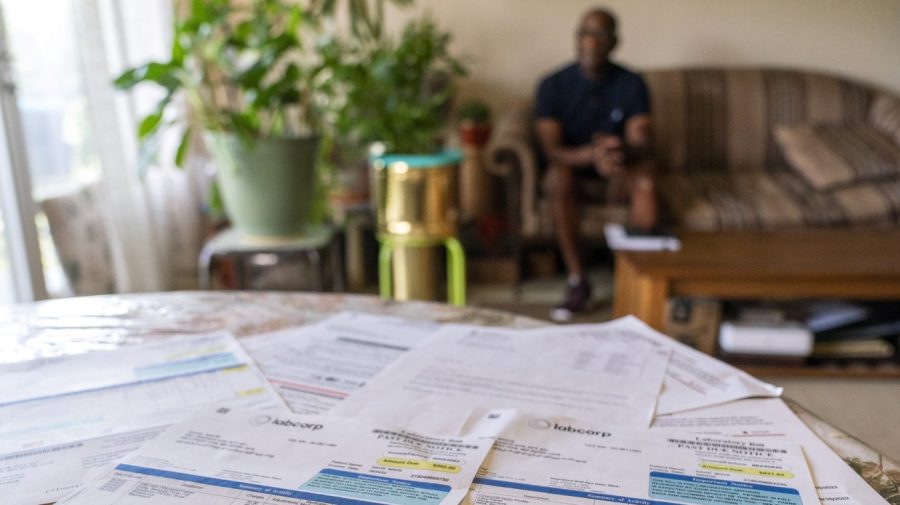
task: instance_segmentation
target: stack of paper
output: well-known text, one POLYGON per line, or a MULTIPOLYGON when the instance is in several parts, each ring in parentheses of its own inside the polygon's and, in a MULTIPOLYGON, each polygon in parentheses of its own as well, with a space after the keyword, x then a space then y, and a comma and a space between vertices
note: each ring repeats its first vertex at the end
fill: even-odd
POLYGON ((55 501, 145 442, 154 438, 168 426, 182 420, 194 410, 207 406, 283 408, 284 404, 234 338, 227 333, 165 340, 159 343, 123 348, 118 350, 30 361, 0 366, 0 489, 3 505, 38 504, 55 501))
POLYGON ((59 503, 102 505, 201 503, 227 505, 324 503, 334 505, 526 505, 534 503, 748 504, 887 503, 778 400, 782 390, 666 337, 631 317, 604 324, 518 330, 433 323, 345 312, 316 324, 242 339, 246 354, 229 335, 211 335, 171 340, 159 344, 0 368, 4 381, 0 387, 0 492, 4 504, 42 503, 66 497, 59 503))

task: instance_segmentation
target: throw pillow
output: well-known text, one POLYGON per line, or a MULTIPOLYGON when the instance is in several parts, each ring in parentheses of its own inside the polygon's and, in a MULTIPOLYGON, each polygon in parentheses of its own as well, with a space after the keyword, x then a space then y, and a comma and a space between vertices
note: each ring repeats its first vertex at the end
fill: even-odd
POLYGON ((900 100, 884 95, 879 95, 873 102, 870 110, 869 119, 872 125, 887 136, 892 138, 896 145, 900 147, 900 100))
POLYGON ((780 126, 775 129, 776 138, 789 164, 817 190, 829 190, 859 182, 874 181, 900 174, 900 148, 890 139, 874 127, 863 124, 843 125, 805 124, 796 126, 780 126))

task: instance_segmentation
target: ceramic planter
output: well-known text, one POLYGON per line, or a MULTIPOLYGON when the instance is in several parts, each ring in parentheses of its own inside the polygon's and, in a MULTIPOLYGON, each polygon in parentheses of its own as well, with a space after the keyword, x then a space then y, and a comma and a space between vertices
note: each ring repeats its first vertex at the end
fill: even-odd
POLYGON ((236 229, 247 236, 264 237, 294 237, 302 235, 309 220, 315 194, 317 181, 316 165, 319 137, 298 137, 257 139, 249 143, 242 142, 236 135, 219 133, 207 133, 205 140, 210 151, 218 163, 219 170, 217 176, 226 213, 236 229))

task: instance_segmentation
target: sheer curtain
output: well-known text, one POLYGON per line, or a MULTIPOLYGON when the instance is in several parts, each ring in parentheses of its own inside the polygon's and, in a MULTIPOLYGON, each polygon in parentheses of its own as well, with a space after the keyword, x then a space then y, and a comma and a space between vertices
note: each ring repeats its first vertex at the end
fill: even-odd
POLYGON ((171 0, 75 0, 77 21, 91 127, 96 134, 96 147, 102 166, 102 187, 105 198, 107 224, 110 236, 117 291, 126 292, 192 288, 195 282, 197 253, 202 242, 203 224, 201 211, 203 178, 196 169, 183 172, 172 166, 174 138, 164 139, 157 161, 141 174, 136 126, 140 117, 153 109, 160 92, 149 87, 126 93, 114 89, 110 83, 123 69, 154 59, 165 59, 170 49, 173 4, 171 0))

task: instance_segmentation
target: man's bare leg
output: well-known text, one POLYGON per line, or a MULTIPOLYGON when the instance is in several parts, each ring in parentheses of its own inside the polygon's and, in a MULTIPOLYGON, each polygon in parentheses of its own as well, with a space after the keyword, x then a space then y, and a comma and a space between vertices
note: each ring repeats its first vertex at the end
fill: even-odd
POLYGON ((589 306, 591 298, 591 288, 585 277, 578 247, 578 210, 574 182, 574 168, 561 165, 552 165, 544 181, 546 190, 550 196, 552 209, 558 241, 568 273, 566 296, 562 304, 554 308, 550 314, 552 319, 559 322, 571 321, 575 313, 582 311, 589 306))
POLYGON ((626 179, 626 188, 630 204, 629 224, 637 229, 649 230, 655 227, 658 223, 659 216, 656 183, 655 166, 650 162, 644 162, 628 168, 626 179))
POLYGON ((584 272, 578 249, 578 212, 574 184, 574 168, 562 165, 551 165, 544 180, 545 188, 550 197, 552 214, 554 219, 555 231, 566 267, 569 275, 583 278, 584 272))

